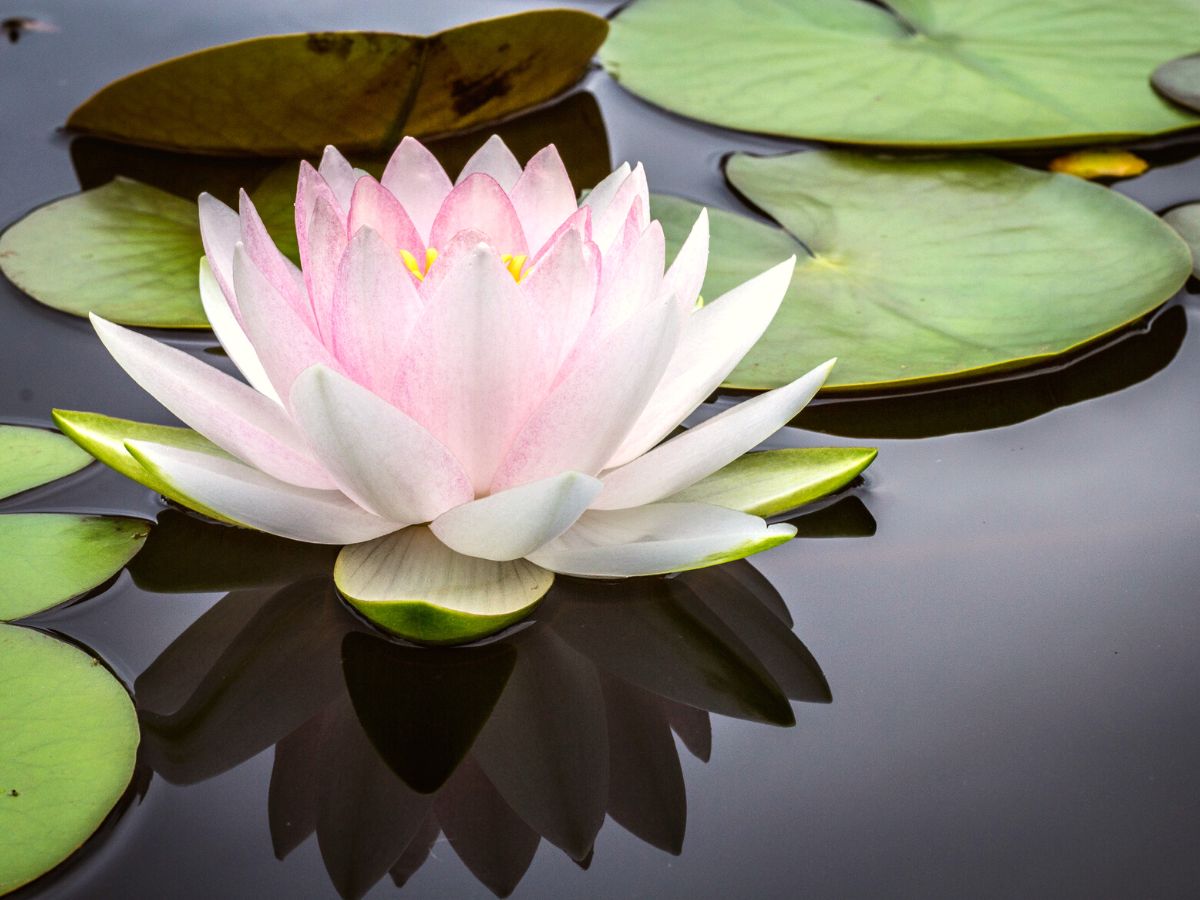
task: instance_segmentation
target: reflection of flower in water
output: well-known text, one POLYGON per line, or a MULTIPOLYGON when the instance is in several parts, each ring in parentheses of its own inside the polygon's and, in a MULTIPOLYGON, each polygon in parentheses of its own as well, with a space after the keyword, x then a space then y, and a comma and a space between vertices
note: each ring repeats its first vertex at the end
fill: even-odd
POLYGON ((327 578, 316 577, 279 587, 237 590, 227 595, 171 645, 135 684, 149 763, 173 783, 193 783, 215 776, 275 744, 275 761, 268 798, 273 843, 281 859, 315 832, 329 876, 343 897, 360 896, 389 872, 400 885, 421 866, 440 833, 479 880, 501 896, 516 888, 543 837, 586 865, 606 814, 651 845, 678 854, 683 842, 686 811, 683 777, 673 732, 696 757, 707 760, 711 741, 709 712, 786 726, 795 722, 787 699, 828 702, 828 688, 815 661, 790 629, 790 618, 777 592, 745 562, 669 578, 612 585, 560 583, 529 626, 486 644, 450 650, 416 648, 383 638, 353 618, 337 600, 327 578))

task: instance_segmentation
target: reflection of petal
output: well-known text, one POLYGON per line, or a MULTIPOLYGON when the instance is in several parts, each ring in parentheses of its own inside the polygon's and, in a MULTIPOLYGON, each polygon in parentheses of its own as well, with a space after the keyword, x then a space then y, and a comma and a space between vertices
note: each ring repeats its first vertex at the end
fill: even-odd
POLYGON ((536 831, 577 859, 588 853, 603 822, 608 791, 607 731, 599 682, 593 665, 550 632, 524 633, 518 647, 518 662, 493 715, 476 742, 475 756, 484 772, 511 807, 536 831))
POLYGON ((474 759, 468 755, 438 796, 435 805, 441 826, 456 853, 477 879, 500 897, 508 896, 517 886, 532 861, 540 842, 540 836, 528 826, 503 798, 474 759))
POLYGON ((664 714, 672 729, 693 756, 706 763, 710 760, 712 748, 712 732, 709 712, 662 698, 658 698, 664 714))
POLYGON ((328 735, 330 713, 326 711, 311 719, 276 744, 268 797, 268 818, 273 848, 277 859, 282 860, 316 831, 320 794, 319 787, 327 774, 321 769, 321 745, 328 735))
POLYGON ((686 798, 683 776, 674 740, 655 696, 611 676, 602 676, 602 682, 608 723, 610 759, 609 815, 633 834, 650 844, 675 855, 681 853, 686 821, 686 798))
POLYGON ((403 852, 390 869, 389 873, 396 887, 402 888, 407 882, 420 868, 428 858, 441 832, 436 815, 431 810, 426 816, 417 832, 403 852))
POLYGON ((340 688, 341 675, 338 651, 340 633, 353 623, 334 598, 325 578, 297 583, 276 591, 232 592, 182 633, 137 680, 135 690, 143 727, 145 755, 156 770, 172 783, 195 783, 240 764, 288 734, 321 709, 340 688))

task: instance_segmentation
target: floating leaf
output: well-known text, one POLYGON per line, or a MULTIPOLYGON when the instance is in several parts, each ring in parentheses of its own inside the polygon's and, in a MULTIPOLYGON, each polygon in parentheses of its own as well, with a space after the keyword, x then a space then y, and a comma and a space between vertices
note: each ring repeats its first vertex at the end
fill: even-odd
POLYGON ((616 17, 601 56, 610 73, 632 91, 671 110, 719 125, 788 136, 871 144, 984 146, 1081 141, 1174 131, 1200 124, 1200 120, 1165 101, 1152 90, 1146 76, 1159 61, 1200 47, 1200 4, 1195 0, 1045 0, 1036 4, 1005 0, 893 0, 875 5, 857 0, 743 0, 733 11, 726 0, 638 0, 616 17))
POLYGON ((671 502, 700 502, 726 507, 761 516, 772 516, 794 509, 837 490, 849 483, 875 459, 878 450, 872 448, 786 448, 746 454, 708 477, 669 498, 671 502))
POLYGON ((502 563, 458 554, 439 541, 426 526, 412 526, 378 539, 345 547, 339 555, 333 572, 336 585, 354 608, 380 627, 415 641, 438 644, 460 643, 485 636, 527 616, 553 584, 554 575, 522 558, 502 563))
POLYGON ((5 893, 31 881, 61 863, 97 829, 125 791, 133 773, 139 735, 133 703, 122 685, 95 659, 76 648, 31 629, 0 625, 0 835, 0 893, 5 893))
POLYGON ((134 518, 45 513, 13 514, 0 515, 0 620, 19 619, 49 608, 93 589, 118 572, 140 549, 149 531, 149 523, 134 518))
POLYGON ((1196 277, 1200 277, 1200 203, 1178 207, 1165 214, 1164 219, 1183 239, 1188 245, 1191 251, 1193 271, 1196 277))
POLYGON ((1172 60, 1159 66, 1152 74, 1152 85, 1170 99, 1194 111, 1200 111, 1200 54, 1194 54, 1172 60))
POLYGON ((0 269, 16 286, 47 306, 81 317, 93 312, 118 323, 151 327, 208 328, 197 289, 199 259, 203 256, 195 204, 127 179, 117 179, 102 187, 57 200, 29 214, 0 235, 0 269))
POLYGON ((1128 151, 1118 150, 1084 150, 1063 155, 1052 160, 1049 166, 1050 171, 1073 175, 1088 180, 1102 178, 1125 178, 1139 175, 1148 170, 1149 164, 1142 158, 1128 151))
MULTIPOLYGON (((832 355, 840 359, 825 387, 831 390, 908 386, 1027 366, 1066 353, 1140 318, 1172 296, 1186 279, 1189 263, 1186 247, 1162 221, 1122 195, 1072 177, 1040 172, 988 158, 894 159, 844 152, 817 151, 766 158, 734 155, 726 172, 735 187, 784 226, 784 230, 719 210, 711 215, 712 249, 703 295, 713 298, 793 253, 804 259, 769 330, 727 379, 730 387, 761 389, 784 385, 832 355)), ((678 247, 698 212, 696 205, 675 199, 654 198, 654 215, 662 220, 672 246, 678 247)))
POLYGON ((91 462, 91 457, 62 435, 39 428, 8 425, 0 425, 0 499, 43 485, 80 470, 91 462))
POLYGON ((317 153, 330 142, 344 151, 383 149, 395 144, 403 134, 430 135, 476 127, 549 99, 579 79, 608 31, 605 20, 579 10, 539 10, 471 23, 427 36, 364 32, 278 35, 218 46, 166 61, 111 83, 73 112, 66 125, 82 132, 149 146, 204 153, 291 156, 317 153))

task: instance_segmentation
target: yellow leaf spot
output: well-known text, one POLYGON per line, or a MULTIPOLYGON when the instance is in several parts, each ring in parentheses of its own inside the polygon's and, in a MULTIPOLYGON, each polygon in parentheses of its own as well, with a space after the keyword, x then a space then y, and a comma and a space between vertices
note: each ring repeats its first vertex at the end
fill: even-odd
POLYGON ((1051 162, 1049 168, 1054 172, 1069 174, 1086 179, 1131 177, 1142 174, 1149 168, 1149 164, 1143 159, 1130 152, 1122 150, 1087 150, 1070 153, 1059 157, 1051 162))

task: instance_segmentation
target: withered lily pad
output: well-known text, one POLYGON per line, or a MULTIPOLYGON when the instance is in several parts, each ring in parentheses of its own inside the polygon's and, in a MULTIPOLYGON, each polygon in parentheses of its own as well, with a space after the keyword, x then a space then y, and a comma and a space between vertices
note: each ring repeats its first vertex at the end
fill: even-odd
POLYGON ((71 114, 67 126, 82 132, 154 147, 204 153, 291 156, 315 153, 331 142, 344 151, 377 150, 394 145, 403 134, 430 135, 473 128, 549 99, 579 79, 607 33, 607 23, 597 16, 573 10, 538 10, 471 23, 427 36, 365 32, 342 32, 269 36, 215 47, 172 59, 132 74, 105 87, 71 114))
MULTIPOLYGON (((889 388, 944 381, 1031 365, 1068 352, 1139 319, 1171 297, 1184 283, 1191 265, 1186 245, 1157 216, 1119 194, 1070 176, 1041 172, 985 157, 898 159, 845 152, 817 151, 768 158, 734 155, 726 171, 733 186, 782 224, 783 229, 719 210, 712 214, 712 249, 703 295, 711 299, 793 253, 802 258, 782 307, 767 332, 727 380, 730 387, 762 389, 784 385, 832 355, 839 358, 825 389, 889 388)), ((659 196, 653 204, 674 248, 680 245, 698 210, 694 203, 659 196)))
POLYGON ((123 686, 95 659, 75 647, 30 629, 0 624, 0 760, 0 881, 0 895, 28 883, 65 860, 98 828, 125 791, 133 774, 139 734, 133 703, 123 686))

